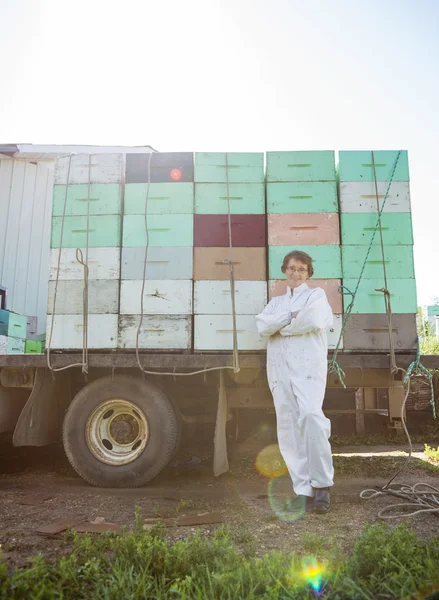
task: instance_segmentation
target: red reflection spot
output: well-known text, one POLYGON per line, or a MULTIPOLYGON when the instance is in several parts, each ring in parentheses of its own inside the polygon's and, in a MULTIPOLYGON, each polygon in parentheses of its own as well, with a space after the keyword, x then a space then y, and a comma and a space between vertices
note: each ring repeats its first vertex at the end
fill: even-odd
POLYGON ((175 168, 170 171, 170 176, 174 181, 178 181, 181 179, 182 175, 181 169, 175 168))

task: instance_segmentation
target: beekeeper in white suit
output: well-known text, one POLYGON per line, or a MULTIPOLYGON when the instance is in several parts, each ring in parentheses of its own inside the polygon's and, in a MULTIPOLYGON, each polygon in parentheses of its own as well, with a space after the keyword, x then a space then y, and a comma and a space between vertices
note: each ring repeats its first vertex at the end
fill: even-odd
POLYGON ((290 510, 301 514, 308 509, 320 513, 327 513, 331 507, 329 489, 333 484, 333 467, 330 443, 330 421, 323 415, 322 406, 326 387, 328 346, 327 329, 332 325, 333 315, 324 290, 320 288, 309 288, 305 281, 313 275, 312 258, 304 252, 292 251, 284 257, 282 270, 287 276, 289 285, 286 294, 272 298, 268 305, 256 318, 257 325, 260 335, 269 337, 267 352, 267 373, 269 386, 273 396, 277 420, 277 430, 279 447, 291 477, 296 498, 290 505, 290 510))

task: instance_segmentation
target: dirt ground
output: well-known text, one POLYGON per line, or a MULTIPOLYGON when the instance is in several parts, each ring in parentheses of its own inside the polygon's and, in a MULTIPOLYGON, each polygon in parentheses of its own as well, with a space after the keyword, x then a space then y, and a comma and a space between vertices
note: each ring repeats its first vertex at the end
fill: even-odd
MULTIPOLYGON (((89 522, 98 518, 131 528, 134 524, 136 506, 140 507, 142 517, 172 517, 198 514, 213 511, 220 514, 223 522, 230 530, 238 545, 262 555, 271 550, 300 551, 313 535, 320 537, 332 536, 342 551, 349 551, 365 524, 378 522, 377 511, 396 500, 387 496, 363 501, 358 494, 364 489, 385 484, 401 463, 404 446, 364 447, 334 447, 336 472, 335 485, 331 493, 332 509, 327 516, 308 514, 296 522, 286 522, 284 507, 285 498, 291 497, 291 485, 277 458, 275 439, 257 435, 241 443, 230 443, 229 448, 230 471, 217 479, 212 475, 212 452, 204 455, 186 444, 168 468, 146 487, 137 489, 100 489, 92 487, 79 478, 70 466, 61 447, 31 448, 13 448, 7 440, 1 440, 0 447, 0 541, 3 558, 11 567, 27 565, 30 556, 40 552, 50 556, 66 550, 62 534, 46 537, 35 533, 38 527, 66 518, 82 518, 89 522)), ((439 486, 439 471, 428 473, 422 469, 422 446, 416 445, 414 458, 402 481, 411 484, 420 481, 439 486)), ((439 536, 439 518, 429 515, 420 515, 411 520, 411 527, 424 537, 439 536)), ((167 530, 169 539, 175 540, 194 534, 196 527, 172 527, 167 530)), ((214 525, 200 526, 203 535, 209 535, 214 525)), ((391 522, 397 525, 401 518, 391 522)))

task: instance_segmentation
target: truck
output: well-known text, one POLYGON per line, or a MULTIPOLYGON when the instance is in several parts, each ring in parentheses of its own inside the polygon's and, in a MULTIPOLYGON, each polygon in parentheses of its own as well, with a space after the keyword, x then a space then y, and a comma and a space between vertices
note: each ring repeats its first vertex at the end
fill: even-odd
MULTIPOLYGON (((168 309, 166 317, 154 308, 169 292, 149 290, 146 309, 139 304, 138 289, 148 287, 148 267, 154 270, 153 284, 165 280, 156 275, 169 260, 165 248, 188 249, 199 250, 198 260, 202 270, 209 261, 209 248, 218 247, 224 251, 224 260, 212 262, 231 272, 227 251, 258 248, 268 250, 262 276, 251 266, 255 281, 260 281, 264 291, 262 309, 270 293, 282 286, 269 255, 278 256, 284 246, 319 249, 317 284, 338 289, 334 302, 342 307, 344 282, 355 277, 351 270, 365 254, 366 242, 340 243, 339 226, 348 241, 352 224, 344 215, 360 215, 363 235, 370 230, 363 218, 380 214, 364 207, 375 194, 354 191, 364 175, 336 173, 333 151, 260 153, 256 156, 240 153, 156 153, 152 147, 108 147, 43 146, 0 144, 0 208, 3 215, 1 269, 2 309, 12 315, 38 316, 39 339, 46 337, 45 353, 0 353, 0 433, 12 432, 14 446, 41 446, 61 441, 70 463, 84 480, 99 487, 131 487, 145 485, 168 465, 178 449, 184 426, 211 423, 214 428, 214 472, 218 475, 227 469, 226 425, 232 421, 236 429, 246 420, 246 409, 274 409, 266 378, 264 345, 249 328, 256 308, 217 310, 221 314, 202 319, 196 308, 202 305, 200 280, 209 282, 211 297, 245 291, 236 256, 235 280, 219 275, 213 288, 208 275, 176 277, 170 294, 181 291, 189 281, 188 309, 168 309), (109 186, 102 195, 99 186, 108 184, 117 164, 123 176, 117 175, 118 219, 103 220, 101 240, 108 237, 114 220, 116 245, 93 241, 103 209, 115 201, 109 186), (236 229, 251 224, 252 241, 228 247, 227 224, 236 229), (179 207, 190 189, 190 213, 176 213, 170 198, 177 190, 179 207), (100 243, 106 258, 115 247, 120 260, 113 269, 94 253, 100 243), (326 257, 334 251, 340 258, 339 271, 324 271, 326 257), (195 228, 189 243, 179 242, 187 215, 195 228), (114 273, 111 287, 92 275, 100 267, 114 273), (167 341, 148 344, 139 329, 145 316, 148 334, 167 341), (231 202, 242 203, 248 194, 258 209, 230 209, 231 202), (354 214, 347 209, 353 193, 365 200, 354 214), (336 215, 328 244, 322 244, 330 216, 336 215), (63 245, 64 228, 80 236, 63 245), (208 339, 216 332, 227 333, 227 343, 208 339), (64 283, 62 271, 83 273, 64 283), (110 287, 115 290, 117 305, 111 314, 110 287), (284 209, 285 195, 301 205, 284 209), (135 266, 144 276, 122 276, 135 266), (168 235, 166 243, 155 243, 154 235, 168 235), (207 207, 200 210, 206 190, 210 194, 207 207), (181 345, 180 321, 184 321, 185 343, 181 345), (280 244, 275 241, 283 236, 286 222, 289 236, 280 244), (174 215, 177 229, 164 227, 174 215), (152 218, 144 195, 153 199, 152 218), (148 263, 147 232, 153 259, 148 263), (97 297, 104 309, 91 308, 97 297), (105 172, 103 183, 97 182, 97 172, 105 172), (128 213, 137 201, 141 208, 128 213), (80 196, 69 197, 73 187, 80 196)), ((344 309, 338 310, 330 339, 329 360, 335 354, 341 370, 328 373, 326 415, 355 414, 356 432, 364 432, 366 415, 383 415, 391 428, 400 431, 404 396, 403 371, 416 357, 416 299, 395 299, 392 352, 382 293, 378 293, 380 260, 372 256, 366 295, 381 303, 376 315, 363 309, 352 315, 353 324, 340 345, 344 309), (344 387, 353 390, 354 406, 340 409, 330 405, 335 393, 344 387), (391 370, 395 358, 400 371, 391 370)), ((398 288, 398 257, 413 239, 389 240, 391 283, 398 288)), ((383 198, 396 152, 371 153, 386 173, 380 178, 376 199, 383 198)), ((342 167, 356 161, 369 176, 365 191, 375 187, 377 177, 370 180, 370 151, 358 157, 347 151, 342 167)), ((423 357, 425 367, 436 367, 435 357, 423 357)), ((396 184, 408 184, 408 172, 396 177, 396 184)), ((395 194, 392 202, 397 204, 407 192, 395 194)))

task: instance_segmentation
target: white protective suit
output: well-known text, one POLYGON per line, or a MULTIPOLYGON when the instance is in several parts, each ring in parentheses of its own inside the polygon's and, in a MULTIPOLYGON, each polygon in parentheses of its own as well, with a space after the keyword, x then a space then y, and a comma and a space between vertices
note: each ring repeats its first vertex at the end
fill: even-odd
POLYGON ((331 448, 328 440, 330 436, 330 421, 323 415, 322 406, 326 387, 328 343, 326 329, 332 325, 333 315, 324 290, 320 288, 311 289, 304 283, 292 290, 288 288, 287 293, 273 298, 262 312, 256 318, 259 333, 263 336, 269 336, 267 352, 267 373, 269 386, 273 396, 277 419, 278 444, 292 480, 295 493, 299 495, 313 496, 313 488, 333 486, 333 469, 331 448), (301 311, 296 318, 291 318, 291 312, 301 311))

